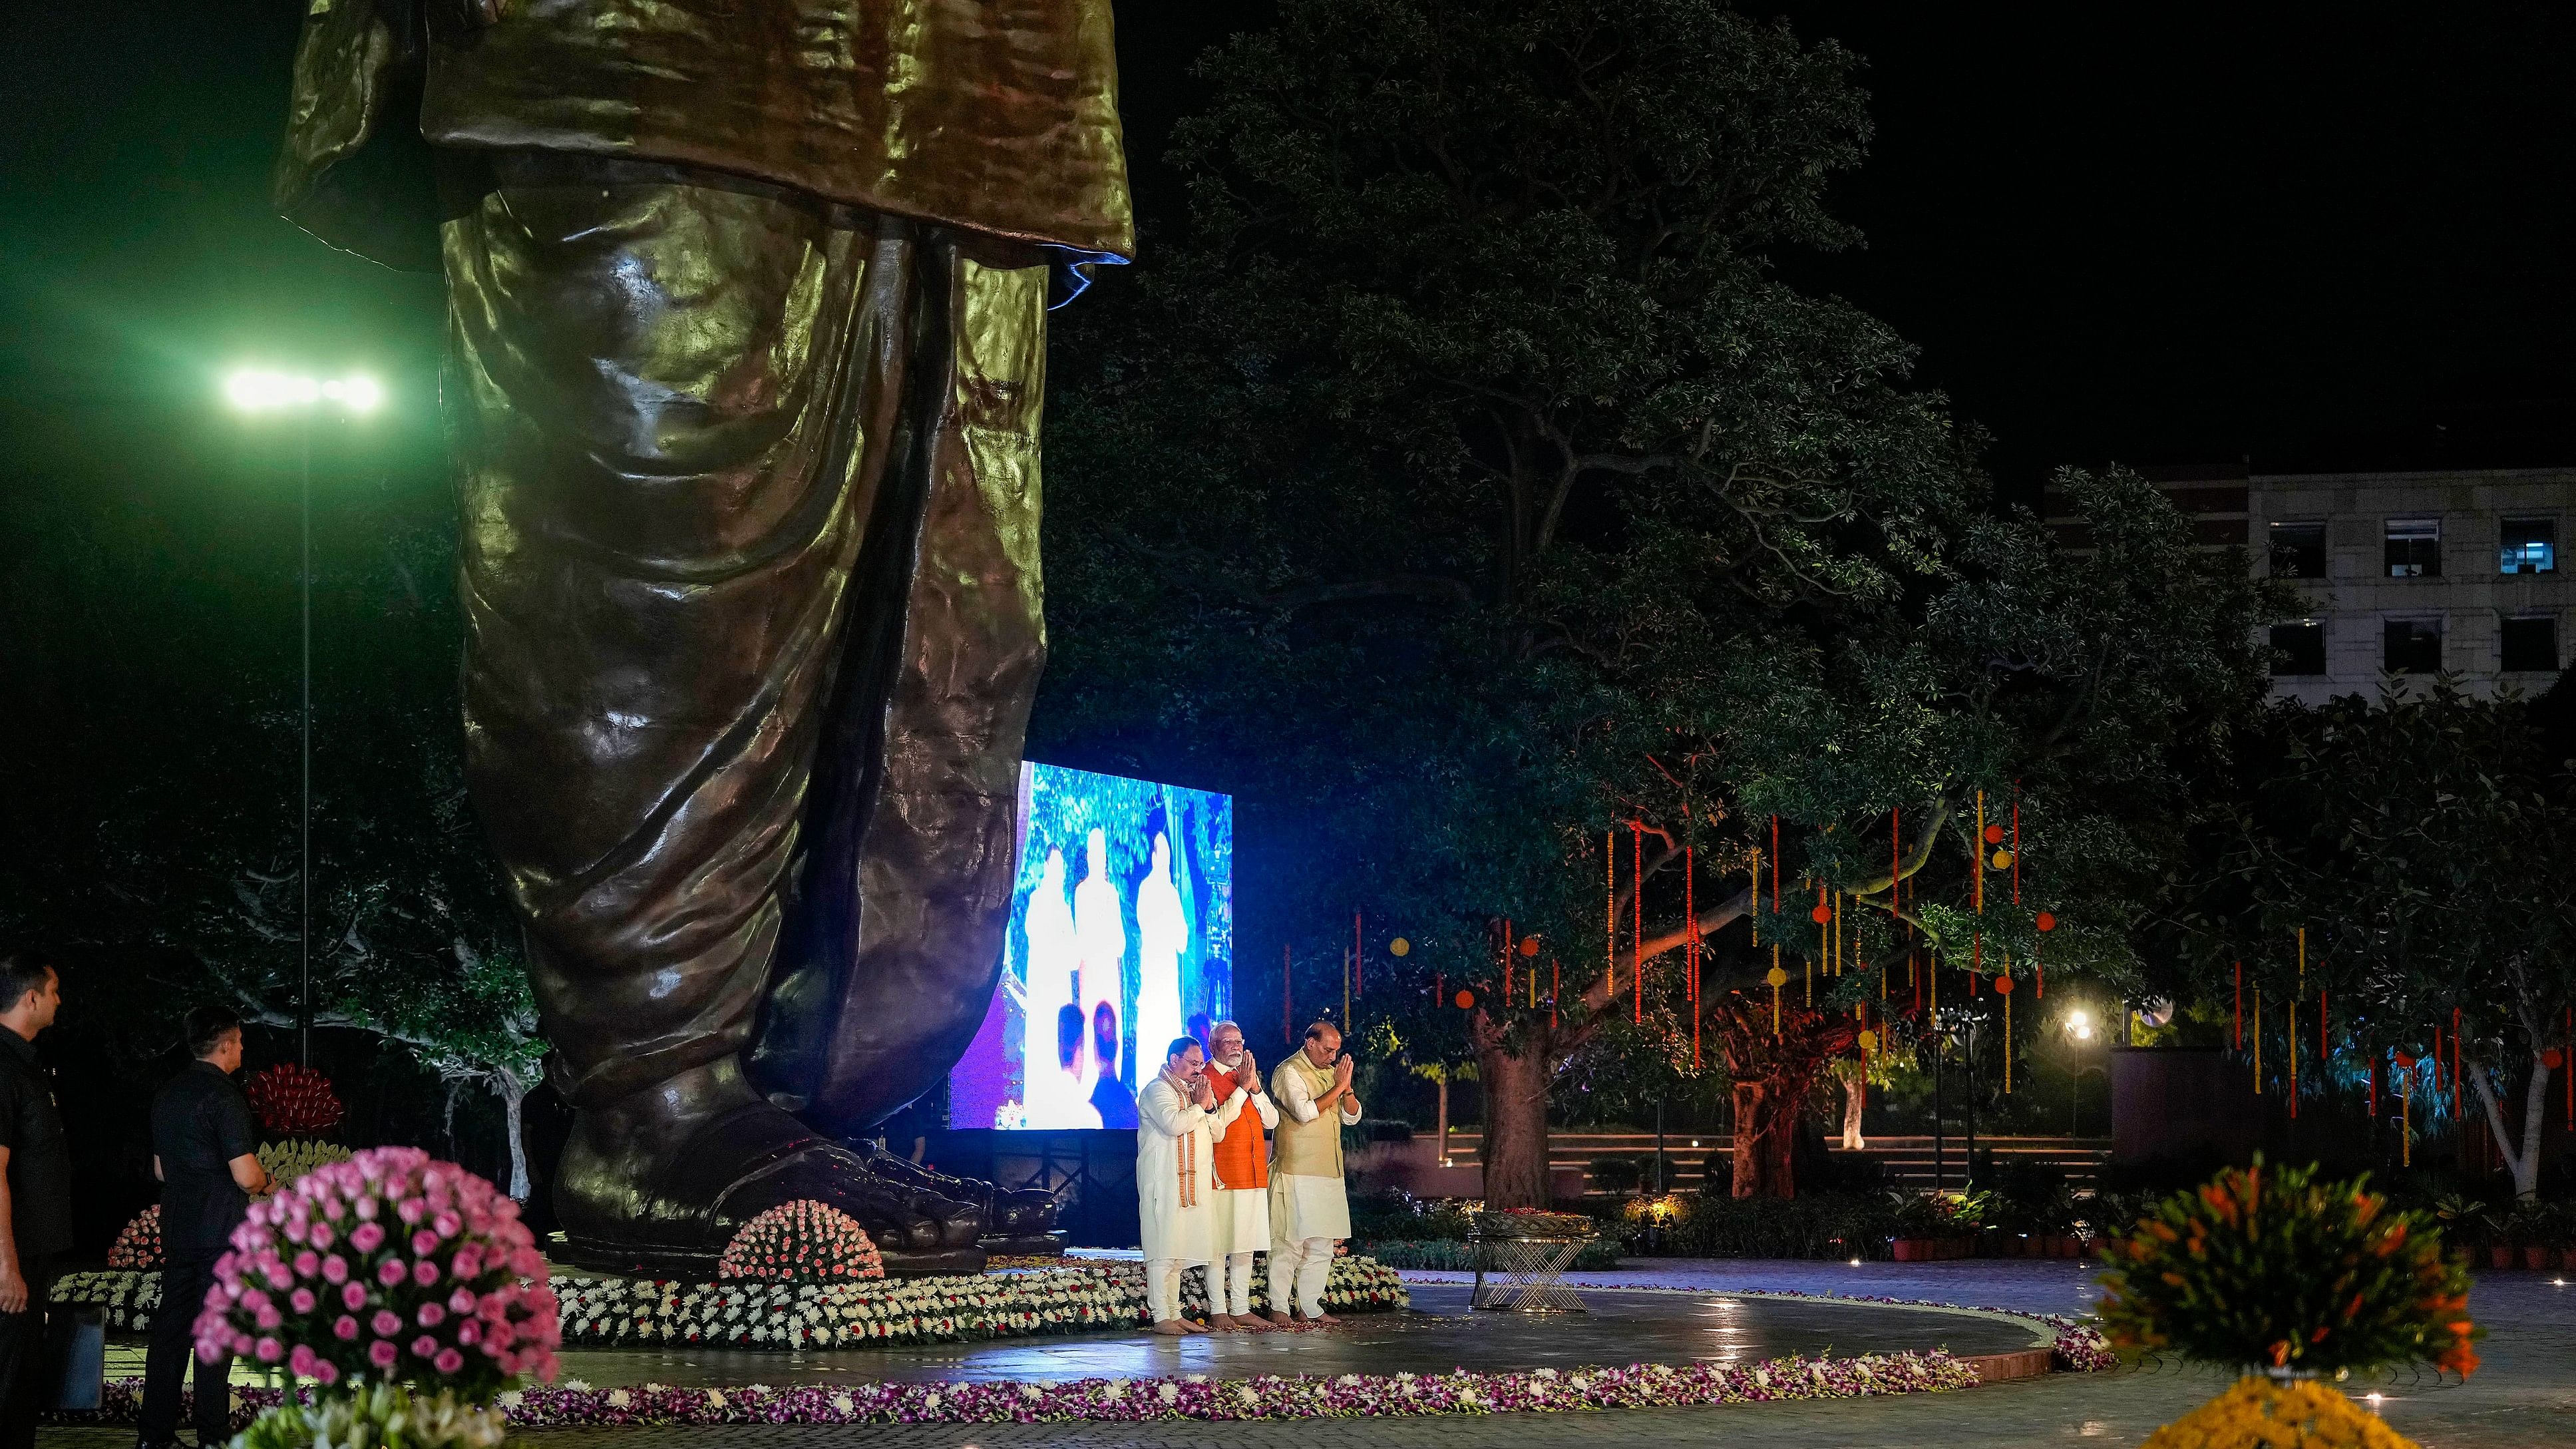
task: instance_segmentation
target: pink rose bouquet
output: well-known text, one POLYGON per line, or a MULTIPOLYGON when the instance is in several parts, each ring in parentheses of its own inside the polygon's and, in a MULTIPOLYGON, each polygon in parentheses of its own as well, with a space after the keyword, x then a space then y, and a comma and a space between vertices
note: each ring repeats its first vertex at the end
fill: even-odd
POLYGON ((721 1255, 716 1276, 723 1280, 770 1279, 803 1282, 855 1281, 884 1277, 881 1253, 857 1221, 825 1203, 800 1199, 773 1207, 756 1216, 735 1234, 721 1255))
POLYGON ((557 1301, 518 1205, 484 1179, 411 1147, 362 1150, 348 1161, 318 1168, 268 1200, 254 1203, 216 1267, 216 1281, 194 1326, 200 1357, 230 1354, 313 1379, 326 1388, 366 1381, 415 1384, 424 1392, 451 1389, 462 1401, 480 1401, 516 1379, 553 1380, 560 1334, 557 1301))

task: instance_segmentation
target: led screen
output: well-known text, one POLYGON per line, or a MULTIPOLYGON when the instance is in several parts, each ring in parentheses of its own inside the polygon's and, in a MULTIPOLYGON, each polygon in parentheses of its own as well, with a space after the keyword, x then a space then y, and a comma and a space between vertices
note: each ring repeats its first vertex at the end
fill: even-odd
POLYGON ((1134 1127, 1136 1089, 1161 1065, 1168 1042, 1182 1034, 1198 1035, 1231 1011, 1231 802, 1226 795, 1030 762, 1020 778, 1018 864, 996 995, 973 1044, 952 1070, 949 1121, 956 1128, 1048 1129, 1134 1127))

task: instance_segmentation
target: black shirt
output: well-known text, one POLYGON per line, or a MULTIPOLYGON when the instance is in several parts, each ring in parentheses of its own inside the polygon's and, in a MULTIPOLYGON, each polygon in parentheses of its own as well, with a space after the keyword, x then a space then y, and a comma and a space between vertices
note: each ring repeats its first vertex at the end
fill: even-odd
POLYGON ((151 1108, 152 1146, 163 1174, 162 1221, 165 1249, 173 1262, 208 1261, 224 1252, 230 1235, 246 1214, 248 1195, 233 1179, 229 1164, 234 1159, 257 1151, 256 1129, 249 1103, 229 1075, 210 1061, 197 1060, 163 1085, 156 1094, 151 1108))
POLYGON ((66 1135, 48 1078, 39 1068, 33 1043, 9 1028, 0 1027, 0 1146, 10 1149, 6 1177, 11 1199, 13 1233, 22 1273, 29 1270, 38 1259, 66 1251, 72 1244, 69 1160, 66 1135))

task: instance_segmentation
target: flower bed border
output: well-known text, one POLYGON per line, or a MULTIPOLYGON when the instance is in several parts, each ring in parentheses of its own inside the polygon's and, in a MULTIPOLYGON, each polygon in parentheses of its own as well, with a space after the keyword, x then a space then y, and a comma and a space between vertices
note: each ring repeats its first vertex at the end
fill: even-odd
MULTIPOLYGON (((681 1388, 656 1384, 598 1389, 578 1384, 505 1393, 501 1403, 513 1428, 644 1425, 1209 1421, 1274 1420, 1453 1413, 1558 1412, 1865 1397, 1962 1389, 1980 1382, 1976 1366, 1943 1350, 1841 1359, 1793 1357, 1740 1366, 1635 1364, 1622 1368, 1483 1373, 1305 1376, 1093 1378, 1060 1382, 940 1381, 839 1386, 681 1388)), ((1601 1290, 1854 1303, 1995 1313, 2052 1329, 2052 1363, 2059 1371, 2096 1372, 2118 1364, 2102 1334, 2077 1319, 2036 1312, 1867 1295, 1636 1284, 1601 1290)), ((123 1424, 132 1421, 142 1381, 110 1380, 100 1411, 51 1415, 53 1423, 123 1424)), ((277 1389, 243 1388, 236 1426, 281 1400, 277 1389)))

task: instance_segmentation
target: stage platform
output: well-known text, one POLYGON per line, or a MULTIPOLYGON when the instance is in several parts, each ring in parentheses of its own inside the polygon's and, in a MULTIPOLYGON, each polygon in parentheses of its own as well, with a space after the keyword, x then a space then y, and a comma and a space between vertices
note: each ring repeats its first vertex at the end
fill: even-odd
POLYGON ((1228 1379, 1262 1375, 1444 1373, 1463 1365, 1488 1373, 1648 1363, 1737 1365, 1794 1355, 1846 1357, 1944 1348, 1961 1357, 1982 1358, 2048 1347, 2049 1331, 2026 1319, 1967 1310, 1665 1291, 1586 1289, 1589 1313, 1540 1315, 1470 1310, 1464 1284, 1414 1283, 1411 1311, 1349 1316, 1339 1327, 1308 1333, 1202 1335, 1178 1340, 1131 1332, 807 1353, 690 1350, 568 1350, 561 1355, 563 1377, 601 1388, 651 1382, 683 1387, 764 1384, 776 1387, 922 1381, 1048 1382, 1202 1374, 1228 1379))

